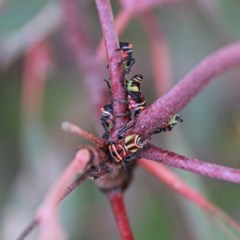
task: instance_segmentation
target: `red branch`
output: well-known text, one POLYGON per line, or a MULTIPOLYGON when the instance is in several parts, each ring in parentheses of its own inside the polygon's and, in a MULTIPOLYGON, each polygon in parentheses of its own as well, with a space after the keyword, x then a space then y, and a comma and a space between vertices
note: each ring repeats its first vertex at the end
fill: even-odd
POLYGON ((151 64, 154 82, 155 87, 155 91, 158 95, 161 95, 170 89, 171 83, 171 67, 169 51, 167 41, 164 35, 164 31, 161 28, 159 21, 155 15, 150 11, 141 14, 138 19, 141 23, 149 39, 149 43, 151 54, 151 64))
POLYGON ((26 54, 25 60, 23 80, 22 93, 22 105, 23 117, 24 117, 23 121, 28 121, 32 118, 35 119, 39 118, 43 101, 43 96, 45 88, 45 82, 47 75, 50 59, 51 61, 51 53, 49 44, 43 41, 42 42, 38 42, 29 47, 26 54))
POLYGON ((150 146, 142 151, 141 153, 141 157, 151 160, 169 165, 178 168, 193 172, 198 174, 203 175, 214 178, 228 181, 238 183, 240 183, 240 170, 222 166, 215 164, 204 162, 199 160, 186 157, 176 153, 161 149, 161 148, 149 144, 150 146))
POLYGON ((132 131, 146 136, 153 130, 169 119, 170 116, 178 112, 191 102, 194 97, 198 94, 217 76, 227 70, 237 65, 240 65, 240 42, 232 44, 217 51, 209 56, 198 65, 167 93, 158 99, 152 104, 146 110, 141 113, 136 121, 136 125, 132 131))
POLYGON ((116 221, 121 237, 122 240, 133 240, 134 238, 128 219, 125 207, 123 200, 123 197, 122 192, 118 191, 113 191, 109 193, 108 194, 108 198, 111 204, 114 214, 116 221))
MULTIPOLYGON (((46 224, 45 219, 48 218, 49 220, 49 216, 53 216, 56 214, 56 210, 61 201, 73 191, 83 181, 88 177, 88 174, 84 174, 83 172, 86 166, 92 158, 92 153, 90 148, 82 148, 76 153, 75 157, 66 168, 53 186, 49 191, 46 196, 37 213, 35 218, 24 230, 17 239, 20 240, 24 239, 35 227, 41 224, 42 228, 48 228, 50 223, 48 221, 46 224), (74 180, 72 179, 77 178, 74 180)), ((55 221, 55 217, 51 218, 55 221)), ((55 226, 55 222, 51 223, 55 226)))
POLYGON ((162 182, 185 198, 197 205, 205 211, 209 212, 215 216, 222 219, 238 231, 240 231, 240 227, 239 223, 229 216, 219 208, 213 203, 208 200, 199 192, 198 192, 189 185, 182 180, 178 175, 168 169, 168 168, 161 164, 144 159, 140 159, 138 162, 140 166, 141 166, 146 170, 156 177, 162 182))
POLYGON ((99 147, 103 147, 104 143, 104 140, 96 137, 96 136, 89 132, 83 129, 76 125, 66 121, 62 123, 62 129, 65 131, 76 134, 82 137, 99 146, 99 147))
POLYGON ((84 19, 81 8, 78 7, 78 2, 75 0, 62 0, 63 11, 64 15, 65 25, 66 36, 68 41, 68 44, 73 53, 73 55, 76 59, 79 67, 84 71, 82 72, 88 71, 92 56, 91 57, 93 46, 91 43, 90 37, 88 33, 86 25, 84 23, 84 19))
MULTIPOLYGON (((109 0, 96 0, 96 3, 99 15, 102 28, 103 34, 109 66, 110 74, 110 78, 112 85, 112 93, 114 101, 113 102, 113 112, 115 117, 124 113, 127 111, 127 104, 119 101, 126 100, 126 92, 124 88, 123 70, 120 64, 121 60, 120 54, 117 50, 119 47, 119 42, 115 28, 113 16, 111 6, 109 0)), ((117 117, 115 121, 115 129, 117 129, 123 125, 128 119, 125 117, 117 117)))
POLYGON ((93 55, 93 51, 94 47, 90 39, 89 32, 86 26, 84 17, 84 13, 83 8, 79 7, 77 0, 62 0, 63 13, 64 13, 66 39, 70 49, 77 63, 79 71, 84 74, 84 81, 90 94, 90 97, 94 115, 96 124, 99 130, 103 129, 102 128, 99 123, 100 109, 106 101, 107 97, 107 91, 106 86, 103 81, 103 77, 101 77, 104 68, 103 61, 101 62, 93 55))

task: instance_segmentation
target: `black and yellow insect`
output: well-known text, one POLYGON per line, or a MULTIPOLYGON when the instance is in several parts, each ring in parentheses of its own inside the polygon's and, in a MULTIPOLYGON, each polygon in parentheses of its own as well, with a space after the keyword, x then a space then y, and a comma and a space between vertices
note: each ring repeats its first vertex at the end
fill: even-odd
POLYGON ((124 75, 129 73, 136 60, 133 58, 132 53, 133 45, 131 43, 125 42, 120 42, 119 45, 120 45, 119 49, 116 50, 121 52, 121 59, 122 59, 120 63, 123 67, 124 71, 124 75))
POLYGON ((130 80, 126 79, 125 80, 125 84, 126 90, 134 95, 135 92, 139 92, 141 91, 140 86, 141 82, 143 79, 143 78, 142 74, 137 74, 139 75, 134 75, 130 80))
POLYGON ((145 109, 146 105, 146 101, 144 96, 141 91, 140 86, 143 77, 140 73, 139 75, 135 75, 129 80, 125 79, 125 87, 128 94, 128 106, 129 110, 132 110, 136 112, 136 114, 145 109))
POLYGON ((143 148, 146 143, 146 141, 142 141, 139 135, 135 134, 130 134, 132 135, 129 135, 124 138, 117 143, 111 144, 108 147, 111 157, 117 162, 126 161, 132 160, 130 159, 136 156, 135 155, 139 150, 143 148))
POLYGON ((105 132, 103 137, 106 138, 108 138, 110 131, 113 128, 114 124, 113 111, 113 107, 111 103, 110 104, 106 104, 105 106, 101 108, 102 115, 100 119, 105 132))
POLYGON ((155 134, 163 132, 170 131, 172 130, 174 126, 182 122, 183 122, 183 120, 180 115, 176 114, 174 115, 170 118, 168 122, 162 124, 161 127, 156 128, 153 132, 152 134, 155 134))
POLYGON ((134 75, 130 80, 126 79, 125 80, 125 88, 127 92, 127 97, 128 109, 130 112, 133 111, 132 119, 134 119, 134 121, 129 125, 127 124, 121 128, 118 132, 118 138, 122 138, 122 134, 130 128, 134 126, 135 124, 136 115, 140 113, 141 111, 145 109, 146 105, 146 101, 144 96, 141 91, 140 86, 143 77, 140 73, 139 75, 134 75))

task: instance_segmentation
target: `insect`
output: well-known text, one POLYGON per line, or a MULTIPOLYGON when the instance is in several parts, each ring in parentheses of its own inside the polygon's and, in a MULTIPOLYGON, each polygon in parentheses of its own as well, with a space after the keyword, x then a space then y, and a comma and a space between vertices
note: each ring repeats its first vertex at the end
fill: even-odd
POLYGON ((134 93, 142 91, 140 89, 140 85, 143 78, 144 77, 140 74, 138 75, 134 75, 130 80, 126 79, 125 80, 125 85, 126 89, 129 93, 133 95, 134 98, 134 93))
POLYGON ((132 56, 132 51, 133 45, 131 43, 123 42, 119 42, 120 48, 117 49, 117 51, 120 51, 121 55, 121 60, 120 64, 122 64, 124 71, 124 75, 129 73, 136 60, 132 56))
POLYGON ((140 74, 138 75, 134 75, 130 80, 126 79, 125 80, 125 89, 126 87, 128 102, 127 100, 128 105, 128 109, 131 111, 134 111, 134 113, 132 117, 134 120, 129 126, 128 124, 122 127, 118 132, 118 138, 120 139, 123 133, 135 125, 135 119, 136 115, 140 113, 140 111, 144 110, 146 106, 146 102, 145 98, 140 89, 140 85, 143 78, 144 77, 140 74))
POLYGON ((108 148, 112 158, 117 162, 126 161, 127 161, 131 160, 132 156, 133 158, 137 152, 145 146, 146 141, 142 141, 139 135, 135 134, 132 134, 127 136, 118 142, 119 143, 111 144, 108 147, 108 148))
POLYGON ((168 122, 164 123, 163 123, 161 127, 157 128, 153 131, 153 134, 161 133, 162 132, 171 131, 175 125, 177 125, 179 123, 183 122, 183 120, 180 115, 176 114, 174 115, 170 118, 168 122))
POLYGON ((129 102, 128 106, 129 110, 131 110, 135 111, 135 116, 141 111, 145 109, 146 105, 146 101, 142 93, 141 92, 137 92, 135 96, 137 96, 137 102, 129 93, 128 98, 128 104, 129 102))
POLYGON ((105 106, 101 108, 102 115, 100 119, 101 121, 101 123, 105 131, 104 138, 108 138, 110 130, 111 130, 114 125, 113 112, 113 107, 111 103, 110 104, 106 104, 105 106))
POLYGON ((140 73, 139 75, 135 75, 129 80, 126 79, 125 81, 125 85, 128 95, 128 101, 129 105, 128 107, 130 111, 133 110, 136 112, 135 115, 139 113, 141 111, 145 109, 146 105, 146 101, 144 96, 141 92, 140 88, 140 84, 143 78, 143 77, 140 73))

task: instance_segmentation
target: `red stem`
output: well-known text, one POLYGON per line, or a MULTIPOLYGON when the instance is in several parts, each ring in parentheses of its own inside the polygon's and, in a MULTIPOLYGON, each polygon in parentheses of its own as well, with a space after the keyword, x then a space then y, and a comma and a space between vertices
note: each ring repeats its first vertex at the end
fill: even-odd
POLYGON ((79 8, 78 3, 76 0, 62 0, 63 12, 64 14, 65 28, 68 44, 73 53, 73 55, 76 59, 79 67, 83 70, 83 72, 87 71, 91 61, 92 55, 91 57, 92 53, 93 46, 90 39, 91 39, 89 35, 85 24, 84 23, 84 15, 82 12, 82 8, 79 8))
POLYGON ((70 49, 77 63, 79 71, 84 74, 84 82, 86 85, 91 97, 90 97, 96 124, 99 130, 103 129, 102 128, 99 123, 100 109, 107 101, 107 89, 105 84, 103 78, 104 61, 100 61, 93 55, 93 51, 94 47, 90 39, 89 32, 84 22, 84 12, 83 8, 78 6, 78 1, 74 0, 62 0, 62 4, 64 16, 65 24, 66 39, 70 49))
POLYGON ((204 210, 211 213, 217 217, 220 218, 226 222, 230 225, 235 229, 240 232, 240 227, 239 223, 229 216, 219 208, 213 203, 208 200, 199 192, 198 192, 189 185, 182 180, 178 175, 168 169, 168 168, 161 164, 144 159, 140 159, 138 162, 140 166, 141 166, 146 170, 156 177, 162 182, 185 198, 197 205, 204 210))
POLYGON ((62 123, 62 129, 65 131, 76 134, 82 137, 99 146, 99 147, 103 147, 104 143, 104 140, 100 138, 97 137, 91 133, 83 129, 76 125, 66 121, 62 123))
MULTIPOLYGON (((109 0, 96 0, 97 9, 99 14, 105 44, 108 61, 109 62, 110 78, 112 85, 112 95, 114 100, 126 100, 126 92, 124 88, 123 70, 120 64, 121 60, 120 54, 117 50, 119 47, 119 42, 115 28, 114 20, 111 6, 109 0)), ((113 111, 115 118, 115 129, 117 129, 127 122, 128 118, 124 117, 116 117, 117 115, 121 115, 127 111, 127 104, 117 101, 113 101, 113 111)))
POLYGON ((155 88, 155 92, 160 96, 168 90, 170 89, 171 83, 171 67, 169 51, 167 41, 164 35, 164 31, 161 28, 159 21, 152 11, 148 11, 141 14, 138 19, 142 25, 149 39, 150 50, 151 52, 151 64, 155 88))
POLYGON ((134 238, 130 225, 128 219, 123 198, 122 192, 118 191, 113 191, 109 193, 108 194, 108 198, 111 204, 114 214, 116 221, 121 237, 122 240, 133 240, 134 238))
POLYGON ((178 112, 191 102, 194 97, 198 94, 217 76, 235 66, 240 64, 240 42, 232 44, 217 51, 209 56, 198 65, 189 73, 177 84, 168 92, 152 104, 144 111, 140 114, 136 121, 136 126, 131 130, 139 134, 147 136, 148 134, 163 123, 168 120, 170 116, 178 112))
POLYGON ((178 168, 193 172, 198 174, 207 176, 213 178, 224 180, 237 183, 240 183, 240 169, 236 169, 232 168, 209 163, 205 162, 199 160, 186 157, 176 153, 161 149, 161 148, 149 144, 150 146, 142 151, 141 153, 141 157, 151 160, 169 165, 178 168))
POLYGON ((45 86, 45 82, 47 75, 50 60, 51 56, 49 46, 47 42, 41 41, 43 42, 38 42, 29 47, 26 54, 25 60, 23 80, 22 93, 22 103, 23 117, 24 117, 23 121, 28 121, 34 119, 38 119, 41 112, 44 91, 45 86))

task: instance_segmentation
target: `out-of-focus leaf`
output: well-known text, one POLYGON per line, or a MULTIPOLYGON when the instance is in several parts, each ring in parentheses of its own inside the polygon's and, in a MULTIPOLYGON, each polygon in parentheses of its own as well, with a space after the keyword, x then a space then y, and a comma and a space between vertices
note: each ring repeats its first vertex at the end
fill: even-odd
POLYGON ((5 34, 16 31, 24 25, 34 17, 49 1, 45 0, 33 0, 35 1, 27 0, 12 0, 7 2, 6 2, 1 12, 0 17, 0 35, 2 36, 5 34))
POLYGON ((2 14, 0 16, 0 53, 1 51, 0 60, 0 67, 5 67, 22 54, 26 48, 32 44, 48 37, 58 26, 60 22, 61 17, 60 16, 61 13, 59 4, 55 0, 48 3, 44 0, 40 0, 34 1, 34 5, 28 0, 26 0, 17 2, 14 0, 2 10, 2 14), (20 9, 23 7, 24 5, 24 9, 20 9))
POLYGON ((219 10, 221 14, 221 18, 224 22, 229 31, 231 31, 233 35, 237 36, 235 37, 240 37, 240 30, 239 26, 240 20, 240 1, 238 0, 230 0, 232 1, 224 0, 218 0, 219 8, 219 10))

